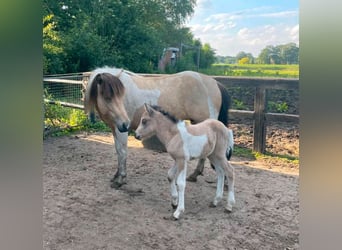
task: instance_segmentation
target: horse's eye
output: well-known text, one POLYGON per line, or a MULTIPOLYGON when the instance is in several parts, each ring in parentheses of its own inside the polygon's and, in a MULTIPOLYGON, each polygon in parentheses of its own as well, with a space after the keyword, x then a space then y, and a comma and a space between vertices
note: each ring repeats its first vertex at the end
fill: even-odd
POLYGON ((142 125, 146 125, 147 121, 146 119, 142 119, 142 125))

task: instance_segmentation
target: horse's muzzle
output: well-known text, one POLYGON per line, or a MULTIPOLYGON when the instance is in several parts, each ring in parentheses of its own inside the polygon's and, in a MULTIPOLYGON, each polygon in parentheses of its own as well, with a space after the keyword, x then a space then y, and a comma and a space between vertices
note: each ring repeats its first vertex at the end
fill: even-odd
POLYGON ((137 134, 135 134, 135 138, 139 140, 141 140, 141 136, 137 134))

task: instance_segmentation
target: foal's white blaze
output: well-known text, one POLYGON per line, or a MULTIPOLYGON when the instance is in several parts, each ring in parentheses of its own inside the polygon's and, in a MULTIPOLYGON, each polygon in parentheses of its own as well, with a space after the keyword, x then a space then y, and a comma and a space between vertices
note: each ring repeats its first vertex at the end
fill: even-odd
POLYGON ((183 149, 186 160, 189 160, 193 158, 197 158, 201 156, 204 147, 208 140, 207 136, 205 135, 206 134, 197 136, 191 134, 187 131, 186 126, 184 121, 180 121, 179 123, 178 121, 177 127, 180 133, 183 143, 183 149))

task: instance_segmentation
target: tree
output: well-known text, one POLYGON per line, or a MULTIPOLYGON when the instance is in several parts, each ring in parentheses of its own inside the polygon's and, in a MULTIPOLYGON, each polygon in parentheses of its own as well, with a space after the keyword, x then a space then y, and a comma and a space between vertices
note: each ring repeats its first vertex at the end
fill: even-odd
POLYGON ((248 64, 249 62, 249 58, 248 57, 245 57, 241 58, 238 62, 238 64, 248 64))
POLYGON ((200 51, 200 68, 209 68, 215 61, 215 53, 213 49, 212 49, 210 45, 211 44, 205 43, 202 47, 200 51))
POLYGON ((244 59, 245 63, 254 63, 254 58, 252 54, 251 53, 247 53, 242 51, 240 52, 236 55, 236 62, 240 63, 240 60, 244 58, 248 58, 248 61, 245 60, 247 59, 244 59))
MULTIPOLYGON (((189 35, 189 30, 182 28, 182 24, 194 11, 195 0, 173 0, 156 0, 152 1, 138 0, 102 0, 96 1, 86 0, 82 1, 68 0, 61 1, 43 0, 44 17, 53 13, 56 21, 55 31, 59 33, 62 44, 62 48, 65 53, 64 63, 66 72, 87 71, 104 65, 122 67, 138 72, 151 72, 157 64, 163 48, 174 44, 178 44, 189 35)), ((49 43, 44 39, 43 44, 49 43)), ((46 63, 46 68, 51 67, 46 63)))
POLYGON ((274 46, 270 45, 263 49, 259 55, 258 58, 259 63, 266 64, 298 64, 299 62, 298 57, 299 53, 299 49, 295 43, 289 43, 289 44, 274 46))
POLYGON ((63 48, 63 44, 60 35, 56 29, 56 23, 53 19, 55 17, 51 14, 43 17, 43 41, 44 39, 43 48, 43 74, 51 74, 63 72, 64 69, 63 64, 63 59, 65 55, 63 48))
POLYGON ((242 59, 242 58, 247 57, 247 53, 246 53, 242 51, 240 51, 236 56, 236 60, 237 62, 242 59))
POLYGON ((299 62, 298 57, 299 59, 299 49, 295 43, 290 43, 283 45, 279 45, 280 51, 280 55, 282 63, 283 64, 298 64, 299 62))

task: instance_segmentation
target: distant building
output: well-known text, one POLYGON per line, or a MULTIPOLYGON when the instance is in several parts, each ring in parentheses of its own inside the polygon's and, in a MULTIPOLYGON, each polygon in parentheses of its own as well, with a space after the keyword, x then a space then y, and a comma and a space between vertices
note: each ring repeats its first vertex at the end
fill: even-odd
POLYGON ((170 64, 170 65, 175 66, 176 63, 179 56, 179 48, 173 47, 167 47, 169 48, 164 48, 162 56, 160 60, 159 59, 158 69, 161 71, 165 71, 165 67, 170 64))

